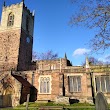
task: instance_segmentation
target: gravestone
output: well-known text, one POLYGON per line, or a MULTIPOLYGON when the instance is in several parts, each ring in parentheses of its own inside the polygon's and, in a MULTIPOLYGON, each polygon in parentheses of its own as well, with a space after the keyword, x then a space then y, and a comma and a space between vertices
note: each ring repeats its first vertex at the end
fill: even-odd
POLYGON ((110 110, 108 108, 108 104, 106 99, 103 93, 102 92, 98 92, 96 98, 95 102, 95 106, 96 110, 110 110))
POLYGON ((28 110, 28 106, 30 95, 29 93, 27 96, 26 108, 26 110, 28 110))
POLYGON ((57 99, 56 100, 55 103, 57 104, 61 103, 59 104, 67 104, 68 106, 69 102, 69 97, 63 96, 59 96, 55 98, 57 99))

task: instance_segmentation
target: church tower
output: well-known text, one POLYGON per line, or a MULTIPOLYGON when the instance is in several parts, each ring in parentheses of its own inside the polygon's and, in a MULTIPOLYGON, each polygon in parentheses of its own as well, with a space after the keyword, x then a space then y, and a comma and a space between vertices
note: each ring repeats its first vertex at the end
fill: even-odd
POLYGON ((16 70, 28 70, 31 64, 32 56, 33 37, 34 21, 34 17, 33 13, 31 13, 29 9, 28 10, 24 3, 24 0, 21 3, 13 4, 9 6, 5 6, 5 2, 2 10, 2 14, 0 28, 0 70, 4 69, 9 70, 11 70, 13 68, 16 70))

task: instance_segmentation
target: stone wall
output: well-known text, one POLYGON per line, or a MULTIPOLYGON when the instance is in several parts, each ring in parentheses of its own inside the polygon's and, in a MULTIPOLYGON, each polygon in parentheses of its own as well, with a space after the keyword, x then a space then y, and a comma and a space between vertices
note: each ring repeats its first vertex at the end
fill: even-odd
POLYGON ((64 82, 65 92, 65 96, 67 96, 71 99, 76 99, 80 101, 81 102, 88 102, 88 97, 92 97, 91 94, 91 85, 90 84, 92 83, 88 82, 87 75, 86 73, 64 73, 64 82), (69 92, 69 78, 68 77, 71 76, 81 76, 81 91, 79 92, 69 92))
POLYGON ((22 29, 25 30, 25 33, 26 31, 29 36, 33 37, 34 25, 34 16, 30 11, 25 5, 25 3, 23 9, 22 23, 22 29), (26 22, 27 16, 29 20, 28 24, 29 23, 28 25, 29 27, 28 33, 26 29, 26 24, 27 26, 26 22))
POLYGON ((13 4, 9 6, 3 6, 1 21, 0 30, 0 69, 8 70, 13 68, 17 70, 29 70, 31 64, 32 58, 32 54, 33 38, 34 20, 34 16, 32 14, 27 8, 23 2, 17 4, 13 4), (14 21, 13 25, 7 26, 9 25, 7 25, 10 13, 14 16, 14 21), (29 17, 28 24, 29 22, 28 26, 29 30, 26 30, 26 20, 27 16, 29 17), (30 40, 27 43, 27 36, 30 40))
POLYGON ((0 32, 5 30, 16 29, 20 29, 21 28, 22 14, 23 7, 23 3, 22 2, 18 4, 15 4, 8 6, 3 7, 2 16, 1 21, 1 25, 0 32), (8 15, 12 12, 14 15, 14 26, 13 26, 10 28, 11 27, 7 28, 8 15))
POLYGON ((15 106, 19 105, 21 94, 21 83, 17 80, 11 75, 11 71, 4 71, 0 72, 0 94, 1 100, 0 98, 1 102, 0 107, 15 106))
POLYGON ((21 30, 15 30, 17 31, 13 30, 9 30, 11 31, 5 31, 0 33, 0 69, 5 70, 15 68, 17 68, 18 60, 19 50, 18 46, 19 48, 20 38, 20 33, 19 35, 20 31, 21 30))
POLYGON ((23 29, 21 31, 21 35, 19 47, 18 46, 19 50, 18 61, 18 70, 29 70, 30 64, 31 66, 32 56, 32 51, 33 39, 34 38, 30 37, 30 41, 28 44, 27 39, 28 36, 23 29))
POLYGON ((55 101, 55 99, 59 94, 60 96, 60 86, 59 88, 60 84, 59 81, 60 83, 60 76, 59 78, 60 74, 58 73, 52 73, 46 72, 44 73, 39 73, 41 74, 37 73, 35 75, 35 84, 34 84, 37 90, 38 90, 38 94, 37 98, 38 102, 39 100, 46 101, 44 100, 49 101, 47 100, 55 101), (47 94, 40 93, 40 89, 39 91, 40 87, 39 89, 40 83, 39 82, 39 78, 42 74, 42 76, 48 75, 51 76, 51 87, 50 88, 51 92, 47 94))
POLYGON ((36 66, 38 67, 38 70, 55 70, 59 69, 57 70, 64 69, 67 65, 67 59, 63 58, 59 59, 51 60, 41 60, 36 62, 36 66))

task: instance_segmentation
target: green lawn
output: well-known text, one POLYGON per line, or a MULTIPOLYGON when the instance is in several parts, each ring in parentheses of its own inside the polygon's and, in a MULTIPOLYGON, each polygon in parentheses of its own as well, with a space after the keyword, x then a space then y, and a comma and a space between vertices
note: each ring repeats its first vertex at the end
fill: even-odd
MULTIPOLYGON (((63 107, 65 108, 63 110, 95 110, 95 106, 87 103, 77 103, 69 105, 60 104, 56 104, 52 102, 45 103, 41 103, 29 102, 29 106, 28 110, 39 110, 40 107, 44 107, 44 109, 41 109, 42 110, 48 110, 46 109, 45 109, 47 106, 52 107, 60 107, 58 106, 63 107)), ((18 106, 13 108, 7 108, 1 109, 0 107, 0 110, 26 110, 26 105, 21 104, 21 105, 18 106)), ((58 109, 47 109, 49 110, 58 110, 58 109)), ((110 105, 109 106, 110 108, 110 105)), ((59 110, 62 110, 60 109, 59 110)))
MULTIPOLYGON (((63 110, 95 110, 95 108, 66 108, 63 110)), ((1 110, 27 110, 25 108, 15 108, 11 109, 7 108, 8 109, 0 109, 1 110)), ((30 108, 28 110, 40 110, 37 108, 30 108)), ((56 109, 48 109, 51 110, 58 110, 56 109)), ((41 110, 45 110, 47 109, 43 109, 41 110)))
MULTIPOLYGON (((44 107, 44 108, 48 106, 51 107, 58 107, 58 106, 62 107, 60 106, 64 107, 64 110, 95 110, 95 109, 94 105, 91 105, 87 103, 77 103, 69 105, 60 104, 56 104, 52 102, 44 103, 38 103, 30 102, 29 105, 29 109, 27 110, 38 110, 39 107, 44 107)), ((26 109, 25 105, 22 104, 14 108, 8 108, 0 109, 1 110, 26 110, 26 109)), ((58 110, 56 109, 48 109, 51 110, 58 110)), ((46 109, 40 109, 43 110, 48 110, 46 109)))

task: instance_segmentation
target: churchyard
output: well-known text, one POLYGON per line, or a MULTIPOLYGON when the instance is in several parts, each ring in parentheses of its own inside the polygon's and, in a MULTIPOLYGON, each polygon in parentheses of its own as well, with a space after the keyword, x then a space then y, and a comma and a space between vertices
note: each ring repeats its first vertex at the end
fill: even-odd
POLYGON ((27 97, 27 102, 24 102, 26 103, 20 105, 16 107, 1 108, 0 110, 110 110, 110 104, 108 104, 107 100, 102 92, 98 92, 95 98, 95 104, 89 104, 85 102, 86 103, 76 103, 68 105, 62 104, 58 104, 57 102, 57 104, 53 102, 42 103, 34 102, 28 102, 29 97, 27 97))

